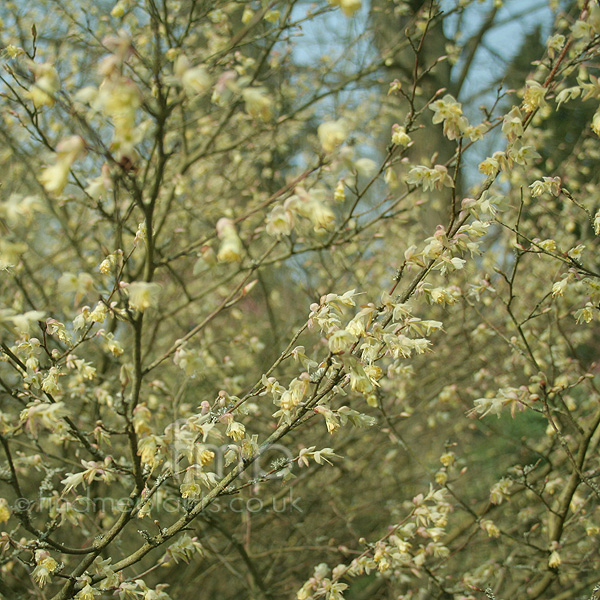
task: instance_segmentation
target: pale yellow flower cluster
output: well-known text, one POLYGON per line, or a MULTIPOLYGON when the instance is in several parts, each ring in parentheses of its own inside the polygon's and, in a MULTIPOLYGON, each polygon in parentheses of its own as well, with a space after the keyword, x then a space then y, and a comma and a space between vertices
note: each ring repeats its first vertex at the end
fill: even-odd
POLYGON ((332 152, 345 141, 348 135, 348 125, 344 119, 340 119, 336 121, 325 122, 320 125, 317 130, 319 141, 324 152, 328 154, 332 152))
POLYGON ((36 566, 31 575, 40 587, 44 587, 50 580, 52 574, 58 569, 58 564, 55 559, 51 557, 48 551, 44 550, 35 550, 35 558, 36 566))
POLYGON ((329 206, 325 203, 326 191, 321 189, 312 189, 307 192, 301 185, 295 188, 295 196, 290 197, 290 205, 303 217, 310 219, 314 227, 315 232, 321 232, 332 229, 335 223, 335 215, 329 206))
POLYGON ((174 66, 174 72, 180 83, 186 95, 190 98, 206 93, 210 88, 212 83, 211 78, 205 68, 201 66, 192 66, 190 61, 185 55, 181 54, 175 59, 174 66))
MULTIPOLYGON (((275 237, 279 237, 290 234, 293 228, 295 220, 294 217, 294 212, 284 205, 276 205, 266 218, 266 230, 268 234, 275 237)), ((286 204, 289 208, 289 203, 286 204)))
POLYGON ((547 105, 545 98, 547 90, 538 82, 534 80, 527 81, 523 102, 523 108, 528 112, 532 112, 540 108, 545 108, 547 105))
POLYGON ((20 414, 20 421, 35 439, 42 428, 52 431, 58 429, 61 418, 69 414, 64 402, 58 402, 51 404, 47 404, 39 401, 30 403, 20 414))
MULTIPOLYGON (((307 600, 318 597, 343 599, 342 593, 349 586, 340 582, 340 578, 352 578, 378 571, 388 576, 406 569, 414 572, 430 561, 438 562, 450 555, 450 550, 441 540, 445 533, 451 506, 445 499, 445 489, 435 490, 431 486, 428 495, 419 494, 412 499, 413 510, 403 522, 390 528, 391 532, 375 542, 367 543, 364 538, 358 540, 369 549, 352 560, 349 565, 340 564, 331 570, 325 563, 319 564, 314 570, 313 576, 301 587, 296 596, 297 600, 307 600)), ((488 530, 494 532, 488 525, 488 530)))
POLYGON ((406 132, 405 128, 396 123, 392 127, 392 143, 399 146, 405 147, 409 145, 411 141, 410 136, 406 132))
POLYGON ((32 62, 30 67, 33 72, 35 80, 33 85, 28 92, 28 96, 34 104, 35 108, 39 108, 43 106, 47 106, 52 107, 55 103, 55 97, 60 88, 60 82, 57 71, 53 65, 49 63, 44 63, 38 64, 32 62))
POLYGON ((440 190, 444 187, 454 187, 454 183, 445 166, 441 165, 435 165, 433 169, 423 166, 418 166, 414 167, 410 170, 406 179, 407 183, 423 187, 424 191, 436 189, 440 190))
POLYGON ((537 197, 545 193, 549 193, 555 196, 559 196, 561 192, 561 181, 560 177, 543 177, 542 180, 536 180, 529 186, 531 190, 531 197, 537 197))
POLYGON ((134 282, 124 286, 129 298, 129 304, 131 308, 140 312, 143 312, 149 308, 156 308, 158 305, 158 300, 161 288, 159 284, 152 282, 134 282))
POLYGON ((216 227, 218 237, 222 241, 216 258, 221 262, 231 263, 234 262, 241 262, 243 255, 243 248, 242 243, 239 237, 234 223, 231 219, 225 218, 221 218, 217 223, 216 227))
MULTIPOLYGON (((134 154, 134 148, 143 138, 145 128, 135 124, 137 111, 141 104, 141 95, 137 86, 134 82, 123 75, 123 63, 134 53, 129 36, 125 31, 121 30, 118 34, 104 38, 102 42, 112 53, 103 59, 98 66, 98 72, 104 78, 98 89, 92 86, 83 87, 75 96, 78 103, 91 105, 92 114, 99 113, 109 118, 114 127, 113 139, 111 148, 114 152, 117 159, 128 157, 131 161, 134 154)), ((107 183, 106 174, 103 174, 104 179, 90 182, 91 187, 88 192, 96 198, 102 191, 102 185, 107 183)))
POLYGON ((88 184, 85 189, 85 192, 91 196, 94 200, 98 200, 104 196, 112 187, 113 183, 110 171, 109 165, 105 163, 101 169, 101 173, 98 177, 88 180, 88 184))
POLYGON ((85 141, 79 136, 72 136, 60 142, 56 148, 56 155, 54 164, 45 168, 42 172, 39 177, 40 182, 48 193, 58 195, 62 193, 67 183, 71 166, 75 161, 83 152, 85 148, 85 141))
MULTIPOLYGON (((322 233, 332 229, 335 224, 335 214, 326 202, 326 198, 329 194, 326 190, 319 188, 308 190, 301 186, 296 186, 294 194, 287 199, 283 205, 276 205, 266 219, 266 230, 268 234, 277 237, 290 235, 296 224, 296 217, 300 216, 310 220, 316 233, 322 233)), ((339 185, 335 193, 339 196, 339 185)), ((341 190, 343 194, 343 182, 341 190)))
POLYGON ((266 122, 272 120, 274 113, 274 104, 272 99, 264 88, 247 88, 243 90, 242 94, 245 104, 245 109, 248 114, 255 119, 264 121, 266 122))
POLYGON ((456 101, 452 95, 446 94, 443 98, 432 103, 429 108, 435 112, 434 116, 432 120, 433 124, 443 123, 443 134, 450 140, 458 139, 465 132, 469 125, 467 118, 463 116, 462 104, 456 101))
POLYGON ((8 522, 10 515, 11 514, 9 509, 7 500, 4 498, 0 498, 0 524, 3 523, 8 522))
POLYGON ((162 444, 162 440, 159 436, 151 435, 147 435, 139 441, 138 448, 138 454, 140 455, 140 459, 142 463, 149 466, 153 470, 160 464, 160 460, 158 454, 160 448, 162 444))
POLYGON ((95 104, 105 116, 111 119, 114 126, 114 131, 112 147, 116 152, 117 157, 130 156, 134 153, 134 146, 140 142, 143 136, 143 130, 136 126, 136 113, 141 104, 141 98, 138 88, 132 81, 122 77, 115 71, 103 81, 99 88, 95 104))
POLYGON ((352 17, 362 6, 362 0, 329 0, 330 4, 340 8, 346 17, 352 17))

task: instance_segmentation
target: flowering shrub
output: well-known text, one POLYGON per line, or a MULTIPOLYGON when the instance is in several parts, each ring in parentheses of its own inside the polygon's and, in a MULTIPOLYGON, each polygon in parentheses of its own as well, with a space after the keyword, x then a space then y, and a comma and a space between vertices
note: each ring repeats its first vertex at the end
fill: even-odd
POLYGON ((0 6, 2 127, 0 209, 0 326, 0 594, 9 598, 159 600, 204 597, 294 598, 588 598, 598 590, 600 530, 600 393, 597 321, 600 317, 598 134, 600 7, 588 0, 547 3, 554 29, 511 87, 499 85, 474 100, 462 88, 488 31, 503 17, 502 2, 325 0, 313 3, 163 0, 80 3, 34 0, 24 5, 9 1, 0 6), (475 34, 462 33, 463 23, 476 23, 482 7, 487 11, 475 34), (323 29, 329 40, 326 50, 315 43, 323 29))

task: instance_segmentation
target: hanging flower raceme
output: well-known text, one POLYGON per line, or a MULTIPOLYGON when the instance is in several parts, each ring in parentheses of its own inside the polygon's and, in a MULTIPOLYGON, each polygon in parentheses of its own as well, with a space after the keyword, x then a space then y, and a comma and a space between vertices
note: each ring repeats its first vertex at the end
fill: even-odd
POLYGON ((60 142, 56 148, 56 157, 54 165, 49 166, 44 169, 39 177, 40 182, 48 193, 58 195, 62 193, 67 183, 70 169, 75 160, 82 154, 85 148, 85 141, 79 136, 73 136, 60 142))
POLYGON ((135 83, 127 78, 121 77, 118 73, 114 73, 101 84, 98 93, 94 106, 112 121, 114 128, 113 141, 112 146, 119 156, 124 156, 132 154, 135 145, 140 142, 143 136, 143 129, 136 126, 136 113, 141 104, 141 99, 139 91, 135 83))
POLYGON ((346 122, 342 119, 331 122, 325 122, 319 125, 317 133, 318 133, 319 141, 324 152, 326 153, 330 153, 343 143, 346 139, 348 135, 348 128, 346 122))
POLYGON ((315 232, 320 233, 332 229, 335 225, 335 214, 325 201, 328 195, 328 191, 321 189, 312 189, 308 191, 302 186, 295 187, 295 194, 288 199, 285 206, 291 211, 295 211, 312 222, 315 232))
POLYGON ((346 17, 352 17, 362 6, 362 0, 329 0, 331 5, 340 7, 342 11, 346 17))
POLYGON ((436 112, 432 120, 433 124, 443 123, 443 133, 450 141, 459 138, 465 131, 469 125, 468 120, 463 115, 462 104, 456 101, 452 95, 448 94, 441 99, 434 102, 430 105, 430 109, 436 112))
POLYGON ((141 96, 139 88, 134 82, 123 75, 123 65, 126 60, 135 53, 128 34, 121 30, 116 36, 109 36, 103 40, 104 45, 113 52, 101 61, 98 67, 98 71, 104 78, 96 93, 89 92, 92 108, 110 119, 114 127, 112 148, 117 154, 117 158, 130 157, 134 152, 134 146, 142 141, 144 133, 144 127, 136 126, 136 113, 141 104, 141 96))
POLYGON ((528 80, 526 86, 527 84, 523 102, 523 108, 528 112, 532 112, 540 108, 545 108, 547 105, 545 98, 546 92, 547 90, 541 84, 534 80, 528 80))
POLYGON ((523 126, 523 117, 519 108, 520 107, 515 106, 503 118, 502 130, 508 140, 512 142, 522 135, 524 131, 523 126))
POLYGON ((47 106, 52 107, 55 103, 55 96, 60 88, 60 83, 57 71, 53 65, 49 63, 43 63, 39 64, 33 63, 30 66, 36 80, 28 92, 28 96, 32 101, 36 109, 42 106, 47 106))
POLYGON ((35 561, 37 565, 33 571, 32 575, 34 579, 40 587, 44 587, 47 582, 51 579, 51 575, 56 571, 59 566, 55 559, 51 557, 48 551, 44 550, 36 550, 35 555, 35 561))
POLYGON ((243 249, 241 241, 237 233, 235 225, 231 219, 226 218, 222 218, 216 223, 217 234, 222 243, 216 258, 221 262, 241 262, 242 258, 243 249))
POLYGON ((101 169, 101 173, 98 177, 88 180, 88 184, 84 191, 94 199, 97 200, 104 196, 113 186, 113 182, 111 177, 109 165, 105 163, 101 169))
POLYGON ((441 165, 435 165, 434 169, 423 166, 416 166, 411 169, 406 179, 406 183, 422 186, 424 191, 435 189, 442 189, 442 187, 454 187, 454 183, 445 166, 441 165))
POLYGON ((204 67, 200 66, 192 67, 188 58, 184 55, 179 55, 175 61, 174 66, 174 72, 176 77, 179 81, 187 97, 192 98, 206 93, 211 88, 211 79, 204 67))
POLYGON ((290 234, 294 225, 294 216, 292 211, 286 210, 285 206, 276 205, 266 219, 266 230, 268 234, 275 237, 279 237, 290 234))
POLYGON ((392 143, 399 146, 406 147, 411 142, 411 138, 406 132, 405 128, 396 123, 392 127, 392 143))
POLYGON ((131 308, 140 312, 143 312, 149 308, 156 308, 158 305, 158 300, 161 288, 157 283, 141 282, 132 282, 134 283, 126 284, 122 283, 121 286, 125 288, 129 298, 129 304, 131 308))
POLYGON ((272 120, 274 112, 273 107, 273 100, 268 96, 267 91, 263 88, 247 88, 241 93, 245 103, 245 109, 248 114, 255 119, 266 121, 272 120))

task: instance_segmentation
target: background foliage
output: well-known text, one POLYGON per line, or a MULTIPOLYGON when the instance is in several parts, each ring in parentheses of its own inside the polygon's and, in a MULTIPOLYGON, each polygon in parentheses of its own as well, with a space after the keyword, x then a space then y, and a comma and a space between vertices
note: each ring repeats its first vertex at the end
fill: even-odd
POLYGON ((91 3, 39 0, 0 6, 2 120, 0 211, 0 446, 0 597, 62 600, 204 598, 457 598, 594 598, 599 580, 600 500, 598 350, 600 194, 598 178, 600 7, 592 1, 531 3, 416 0, 244 2, 229 0, 123 0, 91 3), (541 25, 528 31, 516 53, 515 24, 538 20, 541 25))

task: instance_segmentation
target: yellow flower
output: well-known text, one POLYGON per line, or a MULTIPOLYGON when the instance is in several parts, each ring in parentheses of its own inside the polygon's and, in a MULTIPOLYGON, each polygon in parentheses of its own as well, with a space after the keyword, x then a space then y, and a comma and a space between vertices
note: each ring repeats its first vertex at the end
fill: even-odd
POLYGON ((315 232, 321 232, 332 229, 335 224, 335 216, 333 212, 329 207, 315 199, 310 204, 310 212, 309 216, 313 224, 315 232))
POLYGON ((120 18, 124 16, 125 12, 125 7, 123 3, 121 2, 117 2, 117 3, 113 8, 110 13, 113 18, 120 18))
POLYGON ((500 169, 500 164, 495 158, 489 157, 480 163, 478 168, 480 172, 486 175, 494 177, 498 173, 500 169))
POLYGON ((205 449, 200 452, 199 460, 200 458, 200 464, 204 466, 209 464, 214 459, 215 453, 207 449, 205 449))
POLYGON ((13 59, 24 54, 24 52, 22 48, 13 45, 9 45, 4 48, 4 52, 5 52, 8 58, 13 59))
POLYGON ((346 123, 341 119, 336 121, 322 123, 318 128, 318 134, 319 140, 324 152, 329 153, 333 152, 333 150, 344 142, 348 134, 346 123))
POLYGON ((288 235, 291 233, 294 223, 293 214, 282 206, 278 205, 273 208, 273 209, 266 219, 266 232, 275 237, 279 237, 283 235, 288 235))
POLYGON ((279 19, 280 15, 280 11, 278 10, 269 10, 265 15, 264 19, 270 23, 274 23, 279 19))
POLYGON ((85 141, 79 136, 73 136, 60 142, 56 148, 56 163, 43 170, 39 177, 40 182, 48 193, 60 195, 66 186, 71 165, 83 151, 85 147, 85 141))
POLYGON ((159 464, 159 458, 157 457, 158 447, 161 440, 156 436, 150 435, 141 439, 138 446, 138 452, 141 462, 148 465, 153 469, 159 464))
POLYGON ((594 132, 595 133, 600 136, 600 110, 594 114, 592 121, 591 127, 594 132))
POLYGON ((562 562, 561 558, 559 553, 555 550, 551 554, 548 561, 548 566, 551 568, 557 568, 562 562))
POLYGON ((58 378, 60 373, 57 367, 51 367, 46 375, 42 381, 42 390, 50 394, 56 394, 60 393, 60 388, 58 382, 58 378))
POLYGON ((504 116, 503 121, 502 130, 509 141, 513 141, 523 135, 523 117, 519 108, 520 107, 514 106, 509 113, 504 116))
POLYGON ((337 184, 334 194, 334 201, 337 203, 342 203, 346 200, 345 191, 344 180, 340 179, 337 184))
POLYGON ((328 341, 329 350, 334 354, 339 354, 348 351, 357 340, 356 336, 344 329, 340 329, 332 334, 328 341))
POLYGON ((55 194, 60 194, 66 186, 68 180, 69 168, 57 163, 57 164, 46 168, 40 176, 40 182, 48 193, 55 194))
POLYGON ((545 100, 546 90, 541 84, 533 80, 528 80, 526 83, 526 89, 523 102, 523 107, 526 111, 531 112, 539 108, 543 108, 547 106, 547 104, 545 100))
POLYGON ((112 187, 112 180, 109 167, 106 163, 102 167, 100 176, 93 179, 88 180, 88 184, 85 189, 85 192, 90 195, 94 199, 99 199, 106 194, 108 190, 112 187))
POLYGON ((406 179, 406 183, 422 186, 424 191, 432 189, 442 189, 443 186, 450 187, 454 187, 454 183, 445 166, 441 165, 435 165, 433 169, 423 166, 412 167, 406 179))
POLYGON ((217 256, 218 262, 241 262, 242 259, 243 247, 232 220, 226 218, 222 218, 217 223, 216 227, 218 236, 221 241, 221 245, 217 256))
POLYGON ((225 434, 230 437, 235 441, 239 441, 243 439, 245 435, 245 427, 243 424, 233 421, 229 425, 225 434))
POLYGON ((244 9, 241 20, 243 24, 245 24, 249 23, 254 15, 254 12, 250 6, 246 6, 244 9))
POLYGON ((218 261, 230 263, 233 262, 241 262, 242 258, 242 250, 241 241, 236 237, 232 236, 225 238, 221 246, 217 255, 218 261))
POLYGON ((443 133, 450 140, 459 138, 469 125, 468 120, 463 116, 462 105, 458 102, 450 94, 446 94, 443 98, 432 103, 429 108, 435 112, 432 122, 436 124, 443 122, 443 133))
POLYGON ((195 498, 200 498, 202 491, 201 485, 195 481, 189 481, 183 483, 180 487, 180 491, 182 498, 189 498, 187 497, 195 498))
POLYGON ((50 575, 57 569, 58 565, 55 559, 52 558, 47 551, 41 550, 37 550, 35 553, 36 566, 32 573, 32 577, 40 587, 44 587, 46 583, 50 580, 50 575))
POLYGON ((0 498, 0 523, 4 523, 8 521, 10 517, 10 511, 8 507, 8 503, 6 499, 2 498, 0 498))
POLYGON ((26 429, 30 432, 32 436, 37 437, 40 429, 45 428, 53 431, 58 428, 60 419, 68 414, 65 405, 62 401, 51 404, 42 403, 38 401, 29 404, 20 414, 20 422, 25 425, 26 429))
POLYGON ((265 88, 247 88, 241 93, 245 102, 245 108, 247 113, 254 118, 264 121, 270 121, 273 117, 273 101, 267 94, 265 88))
POLYGON ((556 241, 552 239, 548 239, 540 241, 538 245, 544 250, 551 252, 556 252, 557 248, 556 241))
POLYGON ((130 307, 140 312, 143 312, 149 308, 156 308, 158 305, 158 298, 161 288, 157 283, 139 282, 134 282, 127 285, 126 290, 128 294, 130 307))
POLYGON ((600 527, 597 525, 589 523, 590 524, 587 524, 585 528, 586 530, 586 534, 589 536, 595 536, 599 534, 600 534, 600 527))
POLYGON ((435 481, 440 485, 445 485, 448 479, 448 475, 446 471, 441 470, 435 473, 435 481))
POLYGON ((114 127, 113 142, 112 147, 117 150, 119 158, 133 154, 135 145, 142 141, 145 130, 144 126, 136 125, 136 111, 140 107, 142 99, 139 89, 133 81, 110 73, 100 86, 96 97, 93 103, 93 108, 101 112, 112 120, 114 127))
POLYGON ((361 8, 362 4, 362 0, 330 0, 330 4, 334 6, 339 6, 346 17, 351 17, 361 8))
POLYGON ((183 88, 187 96, 201 95, 210 89, 211 85, 211 78, 203 67, 198 66, 187 70, 183 75, 181 79, 183 88))
POLYGON ((498 527, 490 520, 484 520, 481 522, 481 526, 486 532, 490 538, 496 538, 500 536, 500 531, 498 527))
POLYGON ((396 145, 405 147, 411 142, 411 138, 406 132, 404 127, 402 127, 398 124, 394 124, 392 127, 392 143, 396 145))
POLYGON ((185 94, 189 97, 193 97, 205 93, 211 87, 211 79, 204 67, 198 66, 192 67, 188 58, 184 55, 181 55, 176 58, 174 65, 174 72, 181 82, 185 94))
POLYGON ((94 600, 95 596, 101 595, 100 591, 92 587, 88 584, 84 588, 79 591, 75 597, 78 600, 94 600))
POLYGON ((445 466, 447 467, 455 463, 456 458, 455 454, 452 452, 447 452, 443 454, 442 454, 440 458, 440 462, 445 466))
POLYGON ((35 78, 35 82, 27 94, 36 108, 46 105, 52 107, 55 102, 54 96, 58 92, 60 85, 58 74, 54 66, 48 63, 33 64, 32 68, 35 78))

